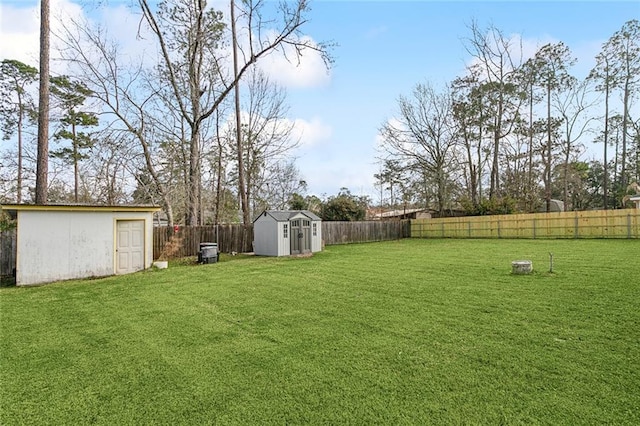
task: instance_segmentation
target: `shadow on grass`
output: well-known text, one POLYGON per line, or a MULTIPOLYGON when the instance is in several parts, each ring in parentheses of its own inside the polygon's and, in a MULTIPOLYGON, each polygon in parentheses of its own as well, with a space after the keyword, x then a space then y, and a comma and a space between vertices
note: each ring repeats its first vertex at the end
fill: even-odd
MULTIPOLYGON (((240 253, 233 255, 224 253, 220 253, 219 258, 217 263, 223 263, 233 261, 244 260, 250 258, 255 258, 255 255, 251 253, 240 253)), ((189 257, 178 258, 169 260, 169 267, 174 266, 198 266, 202 265, 198 262, 197 256, 187 256, 189 257)))
POLYGON ((11 287, 15 287, 16 285, 16 280, 14 277, 10 276, 2 276, 4 277, 0 277, 0 288, 11 287))
MULTIPOLYGON (((222 263, 240 261, 259 258, 268 259, 276 259, 276 257, 264 256, 257 256, 253 253, 237 253, 233 254, 223 253, 219 253, 219 258, 217 263, 222 263)), ((201 266, 196 256, 189 256, 187 257, 172 259, 169 262, 169 267, 174 266, 201 266)), ((313 257, 313 253, 306 253, 301 255, 283 256, 277 258, 281 259, 308 259, 313 257)))

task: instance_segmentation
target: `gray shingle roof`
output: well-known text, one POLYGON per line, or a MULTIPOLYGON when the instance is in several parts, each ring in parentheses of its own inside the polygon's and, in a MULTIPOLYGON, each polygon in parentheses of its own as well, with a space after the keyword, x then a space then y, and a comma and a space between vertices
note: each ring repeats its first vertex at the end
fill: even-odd
POLYGON ((308 210, 265 210, 259 215, 255 218, 253 222, 258 219, 260 215, 266 214, 274 218, 278 222, 284 222, 289 221, 293 217, 299 214, 306 216, 313 221, 319 221, 322 219, 316 215, 312 212, 308 210))

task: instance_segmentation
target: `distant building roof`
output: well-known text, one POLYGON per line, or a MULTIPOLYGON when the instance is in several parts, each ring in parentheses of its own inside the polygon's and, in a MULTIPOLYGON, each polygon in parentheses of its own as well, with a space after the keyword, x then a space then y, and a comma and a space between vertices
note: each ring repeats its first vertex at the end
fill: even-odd
POLYGON ((424 212, 429 213, 434 211, 428 208, 412 208, 410 209, 400 209, 388 211, 381 213, 377 213, 373 214, 373 218, 384 219, 407 216, 416 213, 422 213, 424 212))

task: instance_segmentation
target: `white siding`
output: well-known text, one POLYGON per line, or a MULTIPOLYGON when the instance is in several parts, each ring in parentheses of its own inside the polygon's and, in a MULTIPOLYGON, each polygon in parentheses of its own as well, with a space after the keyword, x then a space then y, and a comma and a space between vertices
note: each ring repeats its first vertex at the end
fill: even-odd
POLYGON ((318 252, 322 251, 322 225, 321 221, 312 221, 311 251, 314 252, 318 252), (317 231, 315 236, 313 233, 314 225, 317 231))
POLYGON ((68 279, 111 275, 115 273, 115 229, 116 219, 145 219, 145 258, 144 267, 150 267, 152 262, 152 244, 153 238, 152 213, 140 212, 125 212, 119 213, 103 212, 61 211, 18 211, 17 247, 17 273, 16 280, 18 285, 28 285, 68 279))
POLYGON ((265 216, 263 215, 254 221, 254 251, 255 255, 274 256, 279 256, 278 239, 274 236, 278 229, 277 222, 270 216, 265 216))
POLYGON ((278 256, 286 256, 290 255, 290 249, 291 227, 288 222, 277 222, 277 234, 276 238, 278 246, 278 256), (285 239, 284 229, 284 225, 287 225, 287 236, 285 239))
MULTIPOLYGON (((291 223, 287 221, 282 221, 278 222, 271 214, 261 214, 254 222, 254 252, 256 255, 271 256, 287 256, 291 254, 291 223), (285 237, 284 230, 285 224, 287 228, 287 236, 285 237)), ((308 216, 303 213, 299 213, 288 219, 291 220, 311 220, 311 230, 310 234, 311 242, 311 252, 320 252, 322 249, 322 236, 321 221, 312 221, 308 216), (314 223, 316 226, 316 236, 313 235, 313 229, 314 223)))

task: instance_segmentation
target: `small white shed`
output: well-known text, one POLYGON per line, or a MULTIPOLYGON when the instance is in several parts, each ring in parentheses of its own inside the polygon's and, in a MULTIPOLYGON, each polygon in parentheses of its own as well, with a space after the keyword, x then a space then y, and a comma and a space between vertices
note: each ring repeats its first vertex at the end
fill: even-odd
POLYGON ((16 285, 23 286, 45 283, 61 280, 130 273, 151 267, 153 259, 153 213, 161 209, 154 206, 97 206, 63 205, 3 205, 1 209, 17 219, 17 240, 16 285))
POLYGON ((273 210, 265 210, 253 221, 254 231, 254 251, 255 255, 272 256, 285 256, 315 252, 322 251, 322 238, 321 219, 313 213, 307 210, 289 210, 285 211, 273 210))

